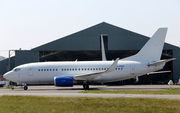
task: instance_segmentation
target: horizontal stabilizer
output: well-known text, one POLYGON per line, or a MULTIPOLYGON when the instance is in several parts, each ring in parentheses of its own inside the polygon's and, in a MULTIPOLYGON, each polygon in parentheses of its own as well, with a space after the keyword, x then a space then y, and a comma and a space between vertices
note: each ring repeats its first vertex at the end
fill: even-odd
POLYGON ((146 66, 151 66, 158 65, 159 64, 168 62, 176 59, 177 58, 170 58, 172 59, 163 60, 159 60, 161 61, 151 63, 146 66))
POLYGON ((87 74, 77 75, 73 77, 75 80, 90 80, 98 76, 100 76, 105 73, 113 72, 115 69, 119 60, 119 58, 117 58, 113 63, 108 70, 104 71, 91 73, 87 74))
POLYGON ((147 73, 147 75, 154 74, 164 73, 168 73, 172 71, 158 71, 156 72, 151 72, 147 73))

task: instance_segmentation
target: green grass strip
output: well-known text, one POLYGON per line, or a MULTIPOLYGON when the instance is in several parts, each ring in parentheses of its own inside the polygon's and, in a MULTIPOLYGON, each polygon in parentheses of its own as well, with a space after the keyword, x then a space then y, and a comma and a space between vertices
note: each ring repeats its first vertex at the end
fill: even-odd
POLYGON ((103 93, 118 94, 118 93, 125 94, 148 94, 163 95, 180 95, 180 90, 176 88, 174 88, 170 87, 172 88, 168 88, 165 90, 159 90, 155 91, 149 90, 91 90, 87 91, 89 90, 85 91, 81 91, 78 93, 103 93))
POLYGON ((139 98, 97 98, 79 97, 75 98, 69 97, 45 97, 25 96, 0 96, 0 112, 3 113, 50 113, 48 112, 55 113, 83 113, 81 112, 90 113, 105 113, 103 112, 112 113, 145 113, 143 112, 150 113, 155 113, 159 112, 166 113, 180 113, 180 100, 176 99, 172 100, 166 99, 159 99, 139 98))

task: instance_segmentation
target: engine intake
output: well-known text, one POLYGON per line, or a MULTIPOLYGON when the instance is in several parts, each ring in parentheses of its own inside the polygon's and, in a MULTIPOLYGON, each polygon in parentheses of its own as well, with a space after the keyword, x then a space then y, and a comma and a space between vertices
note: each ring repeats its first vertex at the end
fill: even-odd
POLYGON ((72 77, 60 76, 56 76, 58 77, 54 77, 54 85, 60 87, 72 87, 73 85, 73 78, 72 77))

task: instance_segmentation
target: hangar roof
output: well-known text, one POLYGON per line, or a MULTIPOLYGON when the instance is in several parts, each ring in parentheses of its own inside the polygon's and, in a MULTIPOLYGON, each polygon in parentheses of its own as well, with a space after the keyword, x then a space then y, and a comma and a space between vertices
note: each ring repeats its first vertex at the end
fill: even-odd
MULTIPOLYGON (((148 41, 149 37, 124 29, 107 23, 106 22, 102 22, 102 23, 96 25, 83 30, 67 36, 48 43, 32 49, 32 51, 76 51, 95 50, 100 50, 100 35, 103 34, 107 34, 108 36, 108 50, 137 50, 141 49, 144 44, 148 41)), ((165 43, 164 48, 164 49, 169 50, 175 49, 179 49, 179 48, 170 44, 165 43)))

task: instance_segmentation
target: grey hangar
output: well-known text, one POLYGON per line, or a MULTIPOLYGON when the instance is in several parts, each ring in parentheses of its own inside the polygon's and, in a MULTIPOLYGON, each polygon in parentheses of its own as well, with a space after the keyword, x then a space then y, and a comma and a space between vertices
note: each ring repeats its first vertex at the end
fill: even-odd
MULTIPOLYGON (((101 44, 100 35, 103 35, 104 44, 106 55, 107 60, 115 60, 118 56, 120 59, 136 54, 150 38, 148 37, 131 31, 103 22, 93 26, 83 30, 56 40, 29 50, 15 50, 15 56, 10 58, 10 64, 9 63, 9 59, 7 59, 0 61, 0 75, 2 75, 8 71, 10 66, 10 70, 19 65, 28 63, 37 62, 62 61, 76 61, 74 60, 83 61, 102 61, 101 54, 101 44)), ((143 76, 139 77, 139 82, 136 84, 145 84, 165 82, 171 80, 175 82, 179 80, 180 78, 180 49, 179 47, 166 43, 165 42, 161 58, 162 59, 176 58, 176 60, 167 63, 162 71, 167 71, 171 70, 171 72, 148 75, 143 76)), ((129 84, 128 80, 126 83, 129 84)))

